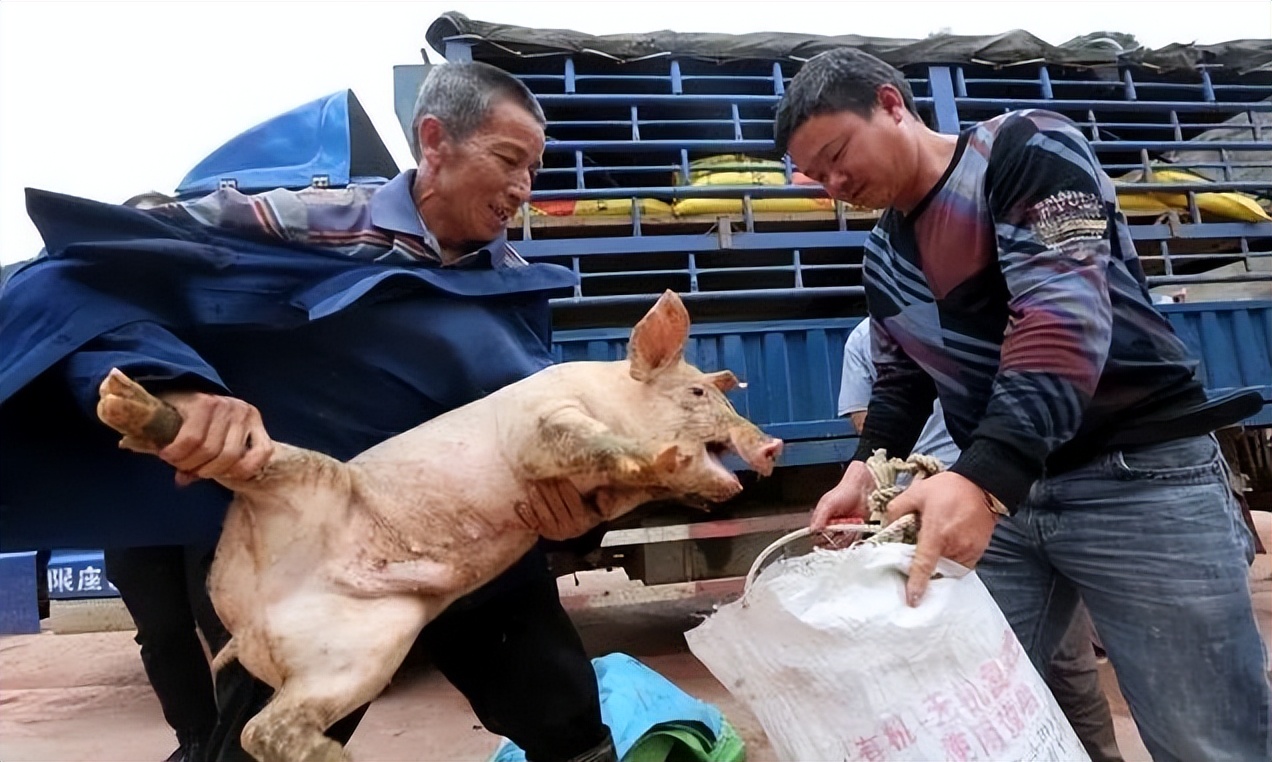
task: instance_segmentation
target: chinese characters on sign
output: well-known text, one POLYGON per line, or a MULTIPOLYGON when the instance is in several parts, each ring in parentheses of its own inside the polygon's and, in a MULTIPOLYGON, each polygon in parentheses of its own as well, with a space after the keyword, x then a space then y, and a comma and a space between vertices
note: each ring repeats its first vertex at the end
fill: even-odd
POLYGON ((47 582, 50 595, 61 594, 117 592, 115 587, 105 578, 101 568, 89 564, 78 568, 70 565, 52 566, 47 569, 47 582))

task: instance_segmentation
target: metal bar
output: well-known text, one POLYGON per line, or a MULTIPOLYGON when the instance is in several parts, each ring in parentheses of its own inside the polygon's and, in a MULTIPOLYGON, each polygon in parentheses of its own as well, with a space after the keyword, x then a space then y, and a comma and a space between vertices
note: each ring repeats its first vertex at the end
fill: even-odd
POLYGON ((564 92, 567 94, 574 94, 576 90, 575 63, 573 57, 567 57, 564 61, 564 92))
POLYGON ((958 98, 959 106, 992 109, 1004 108, 1013 109, 1040 108, 1055 111, 1075 109, 1096 109, 1112 111, 1158 113, 1166 109, 1173 108, 1186 113, 1237 113, 1247 110, 1263 112, 1272 110, 1272 102, 1236 103, 1173 101, 1131 101, 1059 99, 1055 100, 1031 99, 976 98, 958 98))
MULTIPOLYGON (((532 198, 539 200, 603 198, 622 198, 632 196, 648 198, 654 197, 674 200, 685 198, 739 198, 748 193, 755 198, 806 198, 825 197, 825 191, 818 185, 684 186, 665 186, 544 190, 534 192, 532 198)), ((1145 183, 1113 183, 1117 190, 1127 192, 1183 192, 1191 190, 1207 192, 1240 191, 1249 192, 1266 192, 1269 186, 1263 181, 1199 182, 1145 183)))
MULTIPOLYGON (((674 59, 670 61, 670 77, 671 91, 673 95, 679 95, 683 93, 683 84, 681 78, 681 72, 679 62, 674 59)), ((619 96, 630 100, 631 96, 619 96)))
POLYGON ((748 534, 788 531, 808 526, 810 513, 798 512, 748 518, 698 522, 689 524, 610 530, 603 536, 601 547, 613 547, 661 542, 669 542, 733 537, 748 534))
POLYGON ((547 143, 544 151, 548 153, 560 153, 579 149, 600 152, 615 152, 630 153, 635 151, 646 152, 657 150, 673 151, 679 149, 702 151, 769 151, 774 149, 773 140, 748 140, 692 139, 690 140, 644 140, 639 142, 627 140, 560 140, 547 143))
MULTIPOLYGON (((764 299, 788 299, 793 296, 805 298, 812 296, 822 296, 835 298, 864 296, 864 288, 859 286, 844 286, 840 287, 806 287, 802 289, 786 288, 764 289, 751 289, 728 291, 702 291, 680 294, 685 302, 704 302, 738 300, 742 301, 764 299)), ((576 306, 650 305, 656 300, 658 294, 623 294, 621 295, 587 296, 578 298, 556 298, 550 300, 551 305, 558 308, 576 306)))
MULTIPOLYGON (((863 318, 812 318, 805 320, 782 320, 769 322, 737 321, 714 323, 694 323, 690 329, 690 337, 710 337, 741 333, 774 332, 784 332, 802 334, 810 330, 831 331, 851 331, 863 318)), ((558 345, 571 343, 578 344, 597 341, 626 341, 630 335, 630 327, 565 329, 553 332, 553 342, 558 345)), ((651 294, 646 297, 652 304, 657 298, 658 294, 651 294)))
POLYGON ((574 151, 575 159, 575 169, 576 187, 581 190, 586 188, 584 167, 583 164, 583 152, 579 150, 574 151))
POLYGON ((456 63, 472 61, 472 46, 470 42, 463 40, 449 39, 444 42, 443 56, 447 61, 456 63))
MULTIPOLYGON (((781 98, 776 95, 736 94, 694 94, 688 98, 681 94, 635 93, 622 94, 579 93, 575 94, 538 94, 537 99, 541 104, 554 106, 575 104, 580 105, 626 105, 631 103, 648 104, 664 104, 683 103, 689 100, 698 103, 722 102, 726 103, 735 101, 741 104, 766 105, 776 104, 781 98)), ((916 103, 931 104, 931 98, 916 97, 916 103)))
POLYGON ((1209 70, 1203 67, 1201 71, 1203 98, 1210 103, 1216 101, 1216 96, 1215 89, 1209 74, 1209 70))
MULTIPOLYGON (((704 268, 700 266, 693 268, 673 268, 651 269, 645 268, 622 271, 608 271, 589 273, 583 273, 582 277, 589 280, 600 280, 639 277, 650 275, 689 275, 693 272, 700 276, 751 274, 770 274, 793 273, 796 269, 794 264, 784 264, 771 265, 720 267, 704 268)), ((832 269, 848 271, 861 269, 859 265, 843 264, 834 265, 805 266, 806 269, 821 270, 828 270, 832 269)), ((721 244, 721 248, 730 249, 727 241, 721 244)))
MULTIPOLYGON (((682 74, 682 82, 697 81, 745 82, 760 82, 769 83, 771 79, 769 75, 710 75, 696 74, 688 75, 682 74)), ((613 75, 615 79, 628 79, 632 75, 613 75)))
MULTIPOLYGON (((517 251, 528 259, 537 259, 570 256, 588 257, 601 255, 682 252, 707 252, 720 250, 717 237, 698 235, 657 235, 642 237, 540 239, 516 242, 517 251)), ((731 250, 769 251, 862 248, 870 235, 868 230, 843 231, 804 231, 796 233, 737 233, 732 236, 731 250)), ((1272 223, 1187 223, 1172 227, 1164 224, 1130 226, 1132 240, 1145 242, 1179 240, 1238 239, 1244 236, 1262 239, 1272 238, 1272 223)), ((1206 253, 1198 255, 1173 255, 1177 261, 1187 258, 1218 261, 1239 258, 1236 254, 1206 253)), ((860 266, 854 263, 840 265, 802 265, 806 269, 854 269, 860 266)))
MULTIPOLYGON (((711 139, 667 139, 663 140, 558 140, 547 143, 544 151, 548 153, 562 153, 577 150, 585 150, 599 152, 648 152, 684 149, 700 151, 774 151, 775 145, 771 139, 743 139, 739 140, 711 139)), ((1272 151, 1272 145, 1250 141, 1217 142, 1201 144, 1191 141, 1156 140, 1152 141, 1128 140, 1092 140, 1092 146, 1098 151, 1138 150, 1142 148, 1158 151, 1220 147, 1236 151, 1272 151)))
POLYGON ((1147 279, 1150 286, 1163 285, 1174 285, 1199 283, 1222 284, 1238 284, 1256 282, 1272 282, 1272 273, 1251 272, 1238 275, 1219 276, 1204 274, 1165 276, 1148 276, 1147 279))
POLYGON ((773 86, 775 95, 780 97, 785 94, 784 79, 780 61, 773 62, 772 74, 773 86))
POLYGON ((938 131, 948 134, 957 134, 960 130, 958 107, 949 67, 943 66, 930 66, 928 70, 938 131))
POLYGON ((1125 98, 1129 101, 1136 101, 1137 99, 1135 84, 1132 77, 1131 70, 1128 68, 1122 70, 1125 98))
POLYGON ((709 604, 731 600, 744 592, 745 577, 726 577, 709 579, 649 585, 630 582, 629 586, 618 589, 606 589, 595 592, 578 592, 568 589, 560 594, 561 606, 568 611, 580 611, 622 607, 650 606, 675 601, 680 602, 701 600, 702 608, 710 608, 709 604))
MULTIPOLYGON (((682 186, 599 188, 592 188, 581 191, 571 189, 535 191, 533 196, 535 200, 601 198, 622 198, 630 196, 670 198, 740 198, 748 192, 757 198, 799 198, 824 197, 826 192, 816 185, 798 185, 682 186)), ((683 167, 684 175, 687 181, 689 167, 683 167)))
POLYGON ((1186 150, 1211 150, 1217 147, 1235 151, 1249 151, 1272 152, 1272 144, 1252 141, 1227 141, 1199 142, 1184 140, 1166 141, 1108 140, 1092 141, 1093 147, 1098 151, 1135 150, 1142 148, 1155 151, 1186 150))
MULTIPOLYGON (((516 242, 517 252, 529 259, 576 255, 585 257, 609 254, 630 254, 676 252, 704 252, 720 250, 717 237, 702 235, 658 235, 643 237, 538 239, 516 242)), ((869 236, 869 231, 851 231, 803 231, 795 233, 738 233, 732 236, 731 250, 781 250, 793 248, 812 249, 862 247, 869 236)))
MULTIPOLYGON (((645 126, 713 127, 718 126, 730 126, 735 123, 733 119, 720 118, 716 119, 695 118, 693 119, 643 119, 640 123, 645 126)), ((628 127, 631 119, 597 119, 595 120, 549 120, 548 126, 552 129, 571 128, 612 127, 628 127)), ((743 118, 739 120, 743 125, 772 125, 773 119, 743 118)), ((1207 128, 1212 125, 1200 125, 1207 128)))
POLYGON ((1039 71, 1039 80, 1041 92, 1041 97, 1048 100, 1054 99, 1054 93, 1050 76, 1047 66, 1042 64, 1039 71))
POLYGON ((630 82, 638 81, 643 82, 662 82, 668 80, 668 75, 658 74, 632 74, 581 74, 576 76, 576 80, 580 82, 587 81, 607 81, 630 82))
MULTIPOLYGON (((1223 222, 1225 223, 1189 223, 1172 227, 1166 224, 1130 225, 1131 236, 1134 240, 1145 241, 1180 239, 1194 240, 1215 239, 1237 239, 1245 237, 1258 238, 1272 238, 1272 223, 1223 222)), ((1211 256, 1220 257, 1220 253, 1211 256)))

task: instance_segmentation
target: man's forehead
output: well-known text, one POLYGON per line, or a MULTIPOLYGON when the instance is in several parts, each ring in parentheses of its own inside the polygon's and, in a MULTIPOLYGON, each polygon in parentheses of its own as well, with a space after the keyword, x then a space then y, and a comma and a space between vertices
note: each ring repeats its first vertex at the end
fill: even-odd
POLYGON ((798 153, 808 158, 818 157, 835 139, 842 136, 852 125, 842 117, 849 112, 825 112, 812 116, 797 128, 791 136, 790 147, 792 155, 798 153))
POLYGON ((541 148, 545 140, 542 127, 532 120, 528 122, 496 120, 489 120, 484 123, 473 133, 472 137, 480 140, 491 147, 502 145, 508 147, 512 147, 532 149, 537 146, 541 148))

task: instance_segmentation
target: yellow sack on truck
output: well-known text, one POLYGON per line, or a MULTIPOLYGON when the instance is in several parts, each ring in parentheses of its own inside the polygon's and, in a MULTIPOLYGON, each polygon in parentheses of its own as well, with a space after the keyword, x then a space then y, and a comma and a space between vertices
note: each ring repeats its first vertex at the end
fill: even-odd
MULTIPOLYGON (((1195 192, 1198 211, 1224 219, 1247 222, 1272 222, 1272 218, 1251 196, 1235 192, 1195 192)), ((1117 193, 1119 206, 1124 212, 1161 213, 1172 211, 1189 213, 1187 193, 1142 191, 1119 188, 1117 193)), ((1117 179, 1121 182, 1143 184, 1151 188, 1151 183, 1208 183, 1207 179, 1193 173, 1178 169, 1156 168, 1152 169, 1152 180, 1146 182, 1143 171, 1134 171, 1117 179)))
MULTIPOLYGON (((720 155, 692 161, 689 165, 688 182, 679 170, 675 173, 674 182, 677 186, 701 187, 714 186, 786 186, 784 163, 777 161, 757 159, 743 155, 720 155)), ((791 213, 834 210, 834 201, 823 196, 815 198, 774 198, 752 199, 751 205, 754 212, 791 213)), ((721 214, 741 214, 745 210, 742 198, 690 198, 676 201, 672 206, 677 216, 721 214)), ((796 171, 792 176, 791 185, 815 185, 815 181, 796 171)))
MULTIPOLYGON (((616 199, 572 200, 568 199, 532 202, 531 207, 532 214, 538 216, 566 217, 571 216, 617 216, 630 217, 633 209, 633 201, 630 197, 616 199)), ((670 217, 672 213, 672 205, 658 199, 642 198, 638 200, 641 216, 659 216, 670 217)))

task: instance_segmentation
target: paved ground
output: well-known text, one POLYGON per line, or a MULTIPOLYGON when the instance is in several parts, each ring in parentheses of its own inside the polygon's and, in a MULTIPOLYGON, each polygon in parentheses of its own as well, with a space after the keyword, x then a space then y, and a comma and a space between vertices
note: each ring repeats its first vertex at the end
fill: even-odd
MULTIPOLYGON (((146 682, 129 632, 53 634, 0 638, 0 759, 6 762, 51 761, 134 762, 163 759, 176 746, 146 682)), ((349 747, 360 762, 391 762, 395 760, 486 760, 497 741, 480 727, 461 696, 425 664, 406 671, 371 710, 349 747)), ((739 707, 687 650, 681 633, 696 624, 696 615, 705 608, 702 601, 610 606, 576 612, 575 618, 589 648, 596 656, 618 650, 634 655, 693 695, 718 706, 738 728, 747 743, 749 760, 763 762, 775 759, 754 717, 739 707)), ((1120 744, 1128 762, 1148 761, 1110 671, 1105 665, 1103 675, 1114 708, 1120 744)), ((1259 616, 1268 638, 1272 616, 1272 557, 1260 556, 1252 573, 1259 616)), ((623 589, 629 586, 597 574, 583 583, 593 589, 623 589)), ((1272 542, 1272 514, 1258 514, 1265 543, 1272 542)), ((562 587, 573 593, 574 581, 565 577, 562 587)))

